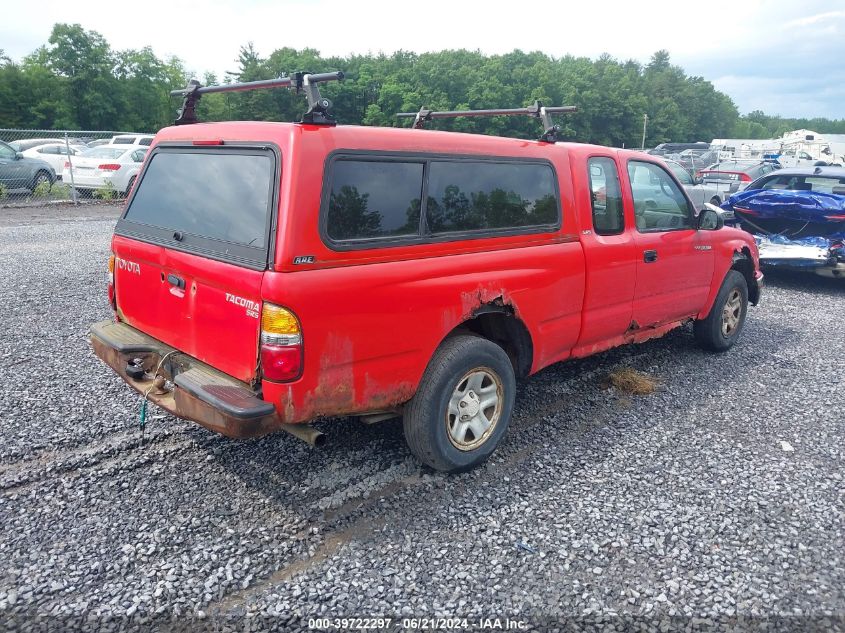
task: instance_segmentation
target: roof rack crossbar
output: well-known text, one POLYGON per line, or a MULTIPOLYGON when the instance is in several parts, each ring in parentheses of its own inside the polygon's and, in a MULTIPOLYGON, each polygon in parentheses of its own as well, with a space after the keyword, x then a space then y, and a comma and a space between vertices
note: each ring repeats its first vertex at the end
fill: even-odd
POLYGON ((490 109, 443 111, 433 111, 423 107, 417 112, 410 112, 396 113, 398 118, 415 118, 412 127, 416 129, 422 129, 425 123, 434 119, 465 117, 503 116, 525 115, 539 118, 545 130, 538 140, 549 142, 556 142, 561 128, 554 124, 551 117, 552 114, 577 112, 577 106, 564 106, 546 107, 538 100, 533 105, 524 108, 502 109, 490 109))
POLYGON ((196 79, 191 79, 184 89, 170 91, 170 96, 183 96, 183 103, 175 121, 176 125, 197 123, 196 106, 203 94, 234 92, 273 88, 286 88, 305 93, 308 104, 308 109, 302 118, 302 122, 334 126, 335 122, 329 111, 332 105, 330 100, 320 96, 318 84, 330 81, 341 81, 345 74, 341 71, 325 73, 310 73, 302 71, 291 75, 270 80, 203 86, 196 79))

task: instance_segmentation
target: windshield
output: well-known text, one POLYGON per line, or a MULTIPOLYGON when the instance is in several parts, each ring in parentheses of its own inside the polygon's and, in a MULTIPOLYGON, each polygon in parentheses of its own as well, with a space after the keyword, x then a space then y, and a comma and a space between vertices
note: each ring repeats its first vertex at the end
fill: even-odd
POLYGON ((747 163, 735 162, 722 162, 708 168, 709 171, 733 171, 746 172, 753 168, 757 164, 746 162, 747 163))
POLYGON ((762 181, 755 189, 770 190, 776 190, 809 191, 819 193, 845 195, 845 177, 810 176, 790 174, 780 174, 768 178, 762 181))
POLYGON ((681 183, 685 185, 693 184, 692 178, 687 170, 677 163, 673 163, 669 162, 668 165, 672 172, 681 183))
POLYGON ((129 151, 125 148, 105 147, 99 147, 83 152, 82 155, 87 158, 103 158, 116 159, 129 151))

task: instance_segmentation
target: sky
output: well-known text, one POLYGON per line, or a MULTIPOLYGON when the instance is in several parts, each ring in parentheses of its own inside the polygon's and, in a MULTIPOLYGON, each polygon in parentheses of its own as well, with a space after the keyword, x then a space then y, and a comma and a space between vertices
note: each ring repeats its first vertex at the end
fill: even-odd
POLYGON ((115 50, 151 46, 159 57, 177 55, 199 78, 207 70, 219 75, 235 69, 239 47, 251 41, 262 57, 281 47, 313 48, 325 55, 363 54, 406 50, 418 52, 462 48, 498 55, 515 49, 543 52, 558 58, 567 54, 595 58, 605 52, 621 60, 633 59, 645 63, 659 48, 668 50, 672 60, 689 74, 703 77, 732 98, 742 114, 757 110, 789 117, 845 118, 845 0, 709 0, 705 2, 674 0, 603 0, 599 2, 485 2, 373 0, 206 0, 202 2, 180 0, 121 3, 93 1, 41 0, 37 3, 6 1, 0 31, 0 47, 15 61, 47 42, 54 22, 78 23, 103 35, 115 50))

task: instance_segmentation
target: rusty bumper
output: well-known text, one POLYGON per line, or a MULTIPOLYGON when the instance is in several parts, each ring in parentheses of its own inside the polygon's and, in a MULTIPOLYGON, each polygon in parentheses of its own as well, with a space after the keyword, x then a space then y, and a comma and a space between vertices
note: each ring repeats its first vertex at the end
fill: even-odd
POLYGON ((272 404, 261 399, 245 384, 125 324, 106 321, 92 325, 90 340, 94 353, 109 366, 130 386, 142 395, 146 394, 148 401, 181 418, 193 421, 208 429, 233 438, 245 438, 262 436, 285 427, 272 404), (156 374, 167 381, 155 381, 156 374))

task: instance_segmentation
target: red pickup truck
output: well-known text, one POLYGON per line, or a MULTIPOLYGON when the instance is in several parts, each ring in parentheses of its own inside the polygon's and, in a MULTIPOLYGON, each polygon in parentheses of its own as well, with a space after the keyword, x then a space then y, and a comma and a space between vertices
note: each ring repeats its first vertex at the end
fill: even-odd
POLYGON ((307 423, 324 416, 359 416, 372 420, 402 415, 409 448, 422 462, 442 471, 465 470, 485 460, 504 437, 514 405, 515 381, 554 363, 657 337, 690 321, 699 344, 716 352, 731 348, 742 330, 748 304, 760 301, 762 281, 754 238, 742 231, 723 227, 719 216, 709 209, 698 215, 681 186, 660 160, 641 153, 585 144, 543 142, 436 131, 295 123, 231 122, 168 127, 158 133, 116 228, 111 247, 109 297, 116 319, 92 325, 91 342, 95 353, 150 402, 229 437, 253 437, 283 429, 316 444, 323 436, 307 423))

